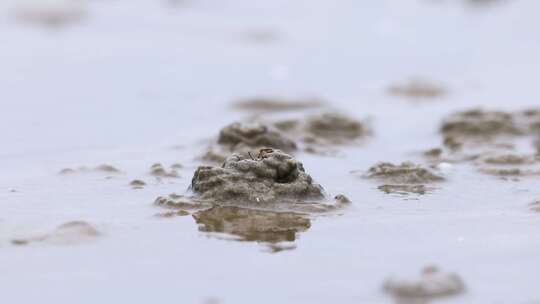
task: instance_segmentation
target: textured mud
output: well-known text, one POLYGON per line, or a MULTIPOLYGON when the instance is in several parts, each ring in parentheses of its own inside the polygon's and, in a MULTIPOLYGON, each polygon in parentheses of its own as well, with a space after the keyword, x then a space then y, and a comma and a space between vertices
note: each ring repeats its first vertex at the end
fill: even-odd
POLYGON ((406 279, 398 278, 391 278, 386 281, 383 286, 384 291, 396 298, 397 303, 427 303, 433 299, 459 295, 465 291, 465 285, 463 281, 457 274, 440 272, 436 267, 431 266, 425 268, 422 272, 420 278, 410 278, 406 279))
POLYGON ((27 245, 33 243, 43 243, 57 245, 71 245, 93 240, 100 235, 99 231, 92 225, 83 221, 71 221, 63 224, 59 226, 51 233, 15 239, 12 240, 12 244, 17 245, 27 245))
POLYGON ((205 200, 212 200, 220 202, 235 201, 241 201, 264 204, 273 203, 279 200, 319 200, 325 197, 321 186, 313 181, 312 177, 305 172, 302 164, 291 156, 278 150, 274 150, 257 159, 253 159, 237 154, 230 156, 221 167, 202 166, 197 169, 192 180, 191 188, 198 198, 205 200))
POLYGON ((433 189, 424 185, 444 181, 445 179, 443 176, 438 174, 432 170, 410 162, 404 162, 399 165, 397 165, 390 163, 380 163, 370 168, 364 176, 369 179, 373 179, 383 183, 384 183, 377 188, 385 193, 406 194, 410 193, 419 194, 425 194, 433 189))

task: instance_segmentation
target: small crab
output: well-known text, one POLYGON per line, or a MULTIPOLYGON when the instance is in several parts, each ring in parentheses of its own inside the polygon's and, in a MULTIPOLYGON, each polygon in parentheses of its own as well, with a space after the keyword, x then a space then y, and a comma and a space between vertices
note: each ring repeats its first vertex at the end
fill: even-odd
POLYGON ((264 148, 260 149, 258 154, 256 158, 253 157, 251 153, 252 152, 248 152, 248 154, 252 160, 256 160, 259 161, 268 157, 268 154, 270 154, 274 152, 274 149, 270 148, 264 148))

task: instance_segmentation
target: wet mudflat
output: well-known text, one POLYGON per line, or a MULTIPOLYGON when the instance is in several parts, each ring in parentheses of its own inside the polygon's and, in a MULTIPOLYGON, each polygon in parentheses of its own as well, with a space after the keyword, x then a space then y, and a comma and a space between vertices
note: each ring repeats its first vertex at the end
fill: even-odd
POLYGON ((166 302, 175 303, 536 303, 540 301, 536 280, 540 261, 540 243, 535 236, 540 228, 538 138, 537 56, 540 46, 532 40, 539 4, 525 1, 384 1, 368 4, 355 1, 269 1, 198 1, 182 3, 85 2, 46 10, 3 1, 0 34, 10 40, 0 52, 0 79, 5 85, 0 95, 5 110, 0 112, 2 136, 0 188, 0 262, 2 299, 18 303, 166 302), (273 162, 272 153, 259 150, 269 145, 285 151, 302 165, 284 157, 268 169, 263 162, 273 162), (228 168, 214 169, 234 153, 240 153, 228 168), (226 186, 227 192, 207 192, 215 182, 226 186), (220 159, 203 159, 211 148, 220 159), (254 178, 257 192, 245 187, 254 178), (241 196, 243 203, 230 199, 241 196))

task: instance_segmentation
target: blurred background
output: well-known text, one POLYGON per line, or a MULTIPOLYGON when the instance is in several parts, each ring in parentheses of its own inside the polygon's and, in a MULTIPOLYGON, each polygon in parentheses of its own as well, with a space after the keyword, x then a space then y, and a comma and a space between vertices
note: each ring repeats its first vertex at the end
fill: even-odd
POLYGON ((2 85, 0 123, 5 144, 0 154, 123 144, 138 145, 163 141, 178 141, 179 131, 191 128, 188 137, 216 132, 199 123, 193 130, 194 121, 217 118, 223 124, 232 120, 220 114, 232 100, 253 96, 316 97, 361 113, 386 112, 400 108, 404 103, 387 92, 389 87, 418 78, 445 89, 448 98, 436 99, 439 104, 510 106, 515 103, 536 103, 538 56, 540 49, 537 12, 540 6, 537 1, 517 0, 416 0, 340 1, 188 0, 166 1, 2 0, 0 6, 0 81, 2 85))

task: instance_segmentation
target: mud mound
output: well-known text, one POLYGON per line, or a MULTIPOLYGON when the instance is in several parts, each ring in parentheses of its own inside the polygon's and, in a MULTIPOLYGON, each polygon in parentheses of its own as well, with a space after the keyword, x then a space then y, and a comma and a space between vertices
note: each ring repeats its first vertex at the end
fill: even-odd
POLYGON ((164 166, 160 163, 154 163, 150 168, 149 174, 156 177, 171 177, 175 178, 180 176, 179 175, 177 171, 178 166, 172 165, 170 169, 171 170, 166 170, 164 166))
POLYGON ((308 144, 325 145, 340 145, 349 144, 369 134, 369 130, 365 123, 343 114, 334 112, 327 112, 316 115, 312 115, 304 119, 291 119, 274 122, 274 126, 286 134, 308 144))
POLYGON ((283 150, 287 152, 294 151, 296 148, 296 144, 291 140, 286 138, 279 132, 271 129, 267 126, 260 123, 240 123, 236 122, 222 129, 219 134, 218 143, 221 145, 229 147, 233 151, 243 147, 256 148, 265 147, 283 150))
POLYGON ((445 119, 442 124, 440 130, 444 137, 444 142, 446 146, 454 149, 462 148, 464 144, 492 143, 496 140, 503 140, 504 145, 510 145, 509 140, 518 136, 537 134, 540 129, 540 111, 535 109, 530 109, 518 112, 486 111, 479 109, 475 109, 467 111, 454 113, 445 119))
POLYGON ((224 201, 240 200, 255 203, 270 203, 285 199, 300 200, 324 199, 323 188, 314 182, 310 175, 305 172, 302 164, 289 155, 277 150, 268 150, 257 159, 246 158, 238 154, 231 155, 221 167, 202 166, 197 169, 192 180, 191 188, 198 197, 205 200, 224 201))
POLYGON ((145 182, 141 180, 135 179, 136 180, 132 180, 129 184, 133 189, 142 189, 146 186, 146 182, 145 182))
POLYGON ((496 111, 470 110, 471 111, 460 112, 453 114, 444 121, 440 131, 446 136, 475 137, 490 137, 502 135, 518 135, 522 133, 520 129, 517 126, 512 115, 508 113, 496 111))
POLYGON ((336 113, 323 113, 323 114, 310 117, 307 121, 306 127, 306 131, 314 137, 317 138, 321 138, 333 142, 344 142, 355 139, 367 134, 367 130, 361 122, 342 114, 336 113))

